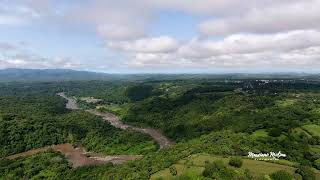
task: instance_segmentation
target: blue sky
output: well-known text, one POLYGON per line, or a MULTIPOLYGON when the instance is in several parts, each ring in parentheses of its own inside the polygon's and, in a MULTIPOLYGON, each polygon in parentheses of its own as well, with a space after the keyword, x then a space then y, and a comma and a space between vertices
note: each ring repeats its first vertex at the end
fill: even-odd
POLYGON ((177 39, 186 41, 193 37, 197 36, 197 24, 201 21, 202 17, 193 16, 189 14, 183 12, 169 11, 162 11, 158 13, 157 12, 157 16, 154 21, 150 25, 150 32, 151 36, 159 36, 166 35, 177 38, 177 39))
POLYGON ((261 72, 318 72, 320 64, 320 16, 320 0, 311 0, 303 1, 295 0, 289 1, 249 0, 246 4, 239 0, 212 1, 208 0, 187 1, 177 0, 89 0, 73 1, 51 0, 1 0, 0 5, 0 69, 9 68, 61 68, 116 73, 188 73, 261 72))

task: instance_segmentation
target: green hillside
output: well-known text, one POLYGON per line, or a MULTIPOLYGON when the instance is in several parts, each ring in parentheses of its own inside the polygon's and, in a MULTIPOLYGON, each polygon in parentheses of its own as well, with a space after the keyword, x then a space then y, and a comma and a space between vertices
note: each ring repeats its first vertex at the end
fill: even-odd
POLYGON ((32 83, 0 83, 0 156, 0 179, 38 178, 65 179, 153 179, 161 178, 186 179, 247 179, 287 177, 298 179, 312 179, 319 177, 320 159, 320 137, 318 132, 320 124, 320 83, 316 81, 290 80, 279 81, 275 80, 268 82, 247 79, 243 80, 192 79, 160 80, 88 81, 32 83), (9 161, 6 156, 45 146, 63 143, 80 144, 89 151, 110 155, 134 154, 144 156, 141 160, 132 161, 117 165, 108 164, 73 168, 63 154, 50 152, 38 154, 9 161), (117 129, 102 119, 82 110, 71 111, 65 108, 65 101, 55 94, 64 91, 68 96, 77 98, 82 108, 111 112, 121 117, 123 122, 133 126, 154 128, 177 143, 169 148, 159 150, 159 145, 148 135, 128 130, 117 129), (280 151, 287 156, 277 161, 260 161, 247 158, 248 152, 261 153, 276 152, 280 151), (228 165, 231 157, 241 157, 243 165, 239 168, 228 165), (90 97, 101 100, 94 103, 79 100, 90 97))

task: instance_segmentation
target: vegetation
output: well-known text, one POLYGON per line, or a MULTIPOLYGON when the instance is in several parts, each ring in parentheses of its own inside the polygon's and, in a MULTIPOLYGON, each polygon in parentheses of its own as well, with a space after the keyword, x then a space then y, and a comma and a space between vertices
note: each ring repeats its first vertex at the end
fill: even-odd
MULTIPOLYGON (((201 154, 194 154, 185 158, 184 158, 171 166, 176 168, 178 176, 187 174, 199 178, 201 177, 204 171, 205 167, 208 163, 212 163, 218 161, 223 162, 223 166, 229 170, 235 172, 235 178, 239 176, 241 177, 245 177, 248 179, 258 179, 261 177, 267 176, 278 171, 283 170, 291 174, 291 175, 295 174, 296 168, 289 165, 284 165, 276 163, 277 161, 274 162, 258 161, 251 159, 243 158, 243 165, 240 169, 229 165, 229 158, 225 158, 220 156, 200 153, 201 154)), ((150 179, 156 179, 161 177, 164 179, 170 179, 174 177, 170 173, 170 167, 160 171, 152 175, 150 179)))
POLYGON ((301 175, 303 180, 315 180, 316 178, 314 173, 311 169, 310 167, 305 166, 301 166, 296 170, 296 174, 297 173, 301 175))
POLYGON ((275 172, 270 175, 271 179, 276 180, 292 180, 293 178, 293 176, 287 172, 283 170, 282 170, 275 172))
POLYGON ((151 96, 152 94, 153 87, 149 85, 134 85, 136 86, 131 86, 126 89, 126 95, 129 99, 133 101, 137 101, 145 99, 151 96))
POLYGON ((30 157, 14 160, 0 160, 0 175, 1 175, 0 179, 6 180, 7 179, 58 179, 66 173, 71 170, 71 167, 66 160, 63 155, 58 153, 51 152, 49 153, 44 153, 35 155, 30 157))
POLYGON ((305 179, 314 179, 320 173, 315 168, 319 169, 320 149, 320 137, 319 133, 320 121, 320 81, 292 79, 262 81, 254 79, 242 79, 236 76, 213 79, 207 78, 200 79, 198 76, 176 79, 171 76, 145 77, 140 76, 130 80, 86 81, 27 83, 0 83, 0 158, 0 179, 149 179, 254 179, 268 177, 275 179, 295 178, 299 176, 305 179), (143 159, 116 165, 109 164, 72 169, 62 154, 52 152, 42 153, 29 157, 7 160, 6 156, 32 149, 66 142, 83 145, 89 151, 111 154, 143 154, 143 159), (55 94, 62 91, 76 98, 91 97, 103 100, 96 103, 79 102, 82 107, 111 112, 120 116, 124 122, 132 125, 157 129, 178 143, 173 147, 157 151, 158 145, 147 135, 115 128, 100 118, 81 110, 71 111, 65 108, 65 101, 55 94), (258 161, 247 158, 248 152, 267 153, 280 151, 288 156, 278 161, 258 161))
POLYGON ((229 165, 239 168, 242 166, 243 162, 241 158, 239 157, 232 157, 231 159, 230 157, 229 164, 229 165))
POLYGON ((302 128, 312 135, 316 136, 320 136, 320 125, 312 124, 308 124, 310 125, 306 125, 302 126, 302 128))
POLYGON ((138 154, 151 152, 156 150, 157 146, 153 140, 147 135, 125 131, 117 129, 93 115, 83 112, 70 112, 65 109, 64 100, 55 95, 55 91, 48 89, 38 89, 35 87, 23 88, 15 85, 8 88, 0 88, 0 99, 0 157, 4 157, 13 154, 49 145, 65 143, 67 142, 76 144, 79 143, 83 144, 88 150, 110 154, 138 154))
POLYGON ((170 167, 169 170, 170 170, 170 174, 173 176, 176 176, 177 175, 177 171, 175 167, 170 167))
POLYGON ((209 163, 209 162, 205 165, 205 169, 203 173, 203 176, 215 179, 230 179, 234 178, 235 174, 235 172, 229 169, 224 165, 222 161, 214 161, 213 163, 209 163))
POLYGON ((320 170, 320 159, 317 159, 317 161, 316 159, 314 163, 316 168, 320 170))

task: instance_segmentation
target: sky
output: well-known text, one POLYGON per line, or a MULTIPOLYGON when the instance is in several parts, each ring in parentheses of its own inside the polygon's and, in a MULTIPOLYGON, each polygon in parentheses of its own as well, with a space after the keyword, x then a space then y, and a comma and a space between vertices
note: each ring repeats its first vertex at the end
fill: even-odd
POLYGON ((57 0, 0 0, 0 69, 11 68, 51 69, 58 68, 114 73, 241 73, 245 72, 254 73, 277 72, 309 72, 316 73, 320 72, 320 0, 200 0, 79 0, 75 1, 57 0))

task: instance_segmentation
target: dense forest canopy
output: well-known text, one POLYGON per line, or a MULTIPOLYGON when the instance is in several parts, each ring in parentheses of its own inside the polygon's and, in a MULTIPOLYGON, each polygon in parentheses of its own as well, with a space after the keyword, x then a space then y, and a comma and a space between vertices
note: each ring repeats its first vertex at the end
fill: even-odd
POLYGON ((20 82, 0 83, 0 165, 0 179, 30 178, 77 179, 145 179, 153 178, 194 179, 255 179, 264 176, 262 172, 255 173, 249 164, 256 161, 245 158, 249 152, 264 153, 273 151, 286 153, 285 161, 270 162, 263 165, 277 166, 276 171, 266 174, 273 179, 280 177, 290 177, 308 179, 316 177, 320 166, 320 83, 312 78, 306 79, 286 77, 282 79, 259 76, 256 80, 250 77, 233 79, 228 76, 219 78, 192 76, 182 78, 162 75, 130 80, 106 80, 51 82, 20 82), (63 143, 82 144, 87 150, 107 154, 135 154, 144 155, 143 159, 117 165, 108 164, 97 166, 82 167, 73 169, 62 153, 48 152, 9 161, 6 156, 45 146, 63 143), (178 143, 172 147, 158 151, 158 145, 152 138, 145 134, 118 129, 96 116, 81 110, 72 111, 65 108, 65 100, 55 94, 59 92, 64 92, 78 101, 82 108, 111 112, 121 117, 122 121, 131 125, 156 129, 178 143), (236 156, 243 158, 237 159, 243 167, 235 167, 224 161, 236 156), (81 100, 89 97, 101 100, 93 103, 81 100), (202 164, 195 165, 200 157, 204 159, 202 164))

